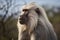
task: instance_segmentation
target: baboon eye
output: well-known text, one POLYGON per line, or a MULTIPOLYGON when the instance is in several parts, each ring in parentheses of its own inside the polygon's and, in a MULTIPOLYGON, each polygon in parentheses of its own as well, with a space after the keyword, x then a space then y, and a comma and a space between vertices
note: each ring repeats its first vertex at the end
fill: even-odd
POLYGON ((30 11, 28 9, 24 9, 21 11, 30 11))
POLYGON ((38 12, 38 15, 40 15, 40 11, 39 8, 36 8, 35 10, 37 14, 38 12))

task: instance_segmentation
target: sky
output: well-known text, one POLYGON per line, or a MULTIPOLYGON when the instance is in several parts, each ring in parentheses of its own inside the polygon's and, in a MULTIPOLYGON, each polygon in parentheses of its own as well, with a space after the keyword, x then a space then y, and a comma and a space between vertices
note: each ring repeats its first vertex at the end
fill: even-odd
POLYGON ((28 3, 33 2, 35 2, 41 5, 44 4, 52 5, 59 6, 60 6, 60 0, 17 0, 18 3, 21 3, 25 1, 28 3))
MULTIPOLYGON (((18 9, 20 12, 20 8, 24 5, 22 4, 25 4, 25 1, 28 5, 28 3, 35 2, 40 5, 48 5, 46 6, 50 5, 55 6, 60 6, 60 0, 12 0, 15 2, 12 7, 9 8, 9 12, 8 15, 11 15, 11 12, 16 12, 18 9), (19 6, 18 6, 14 8, 14 5, 21 5, 19 6)), ((6 4, 5 0, 1 0, 0 1, 0 7, 1 7, 5 4, 6 4), (1 6, 1 1, 3 2, 1 6)), ((2 9, 1 11, 0 9, 0 15, 1 15, 5 14, 2 9)))

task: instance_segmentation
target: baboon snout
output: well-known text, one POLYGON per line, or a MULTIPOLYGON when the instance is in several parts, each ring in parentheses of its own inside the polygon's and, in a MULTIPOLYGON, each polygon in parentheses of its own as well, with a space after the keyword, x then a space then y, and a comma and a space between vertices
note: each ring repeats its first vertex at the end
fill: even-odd
POLYGON ((26 14, 22 15, 21 14, 19 19, 21 24, 26 24, 28 20, 28 15, 26 14))

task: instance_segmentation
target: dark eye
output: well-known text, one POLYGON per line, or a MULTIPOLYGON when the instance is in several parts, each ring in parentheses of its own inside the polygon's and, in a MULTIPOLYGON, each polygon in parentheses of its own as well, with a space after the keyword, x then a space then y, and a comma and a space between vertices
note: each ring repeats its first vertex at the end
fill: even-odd
POLYGON ((40 11, 39 8, 36 8, 35 10, 38 15, 40 15, 40 11))
POLYGON ((21 11, 30 11, 28 9, 24 9, 21 11))

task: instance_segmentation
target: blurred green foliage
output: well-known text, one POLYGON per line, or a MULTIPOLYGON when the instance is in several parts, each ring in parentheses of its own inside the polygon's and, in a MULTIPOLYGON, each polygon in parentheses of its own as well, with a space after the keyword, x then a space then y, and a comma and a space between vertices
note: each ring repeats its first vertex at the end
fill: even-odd
POLYGON ((5 20, 3 24, 5 25, 2 25, 1 21, 0 24, 0 40, 13 40, 11 39, 16 40, 18 39, 18 34, 17 23, 17 19, 15 19, 14 20, 13 15, 9 16, 6 20, 6 22, 5 20), (3 30, 3 28, 4 28, 4 29, 3 30))
POLYGON ((55 13, 54 17, 49 17, 49 20, 54 24, 60 23, 60 14, 56 15, 55 13))
POLYGON ((49 17, 48 15, 48 17, 53 26, 58 38, 58 40, 60 40, 60 13, 57 13, 56 15, 55 13, 53 17, 49 17))

